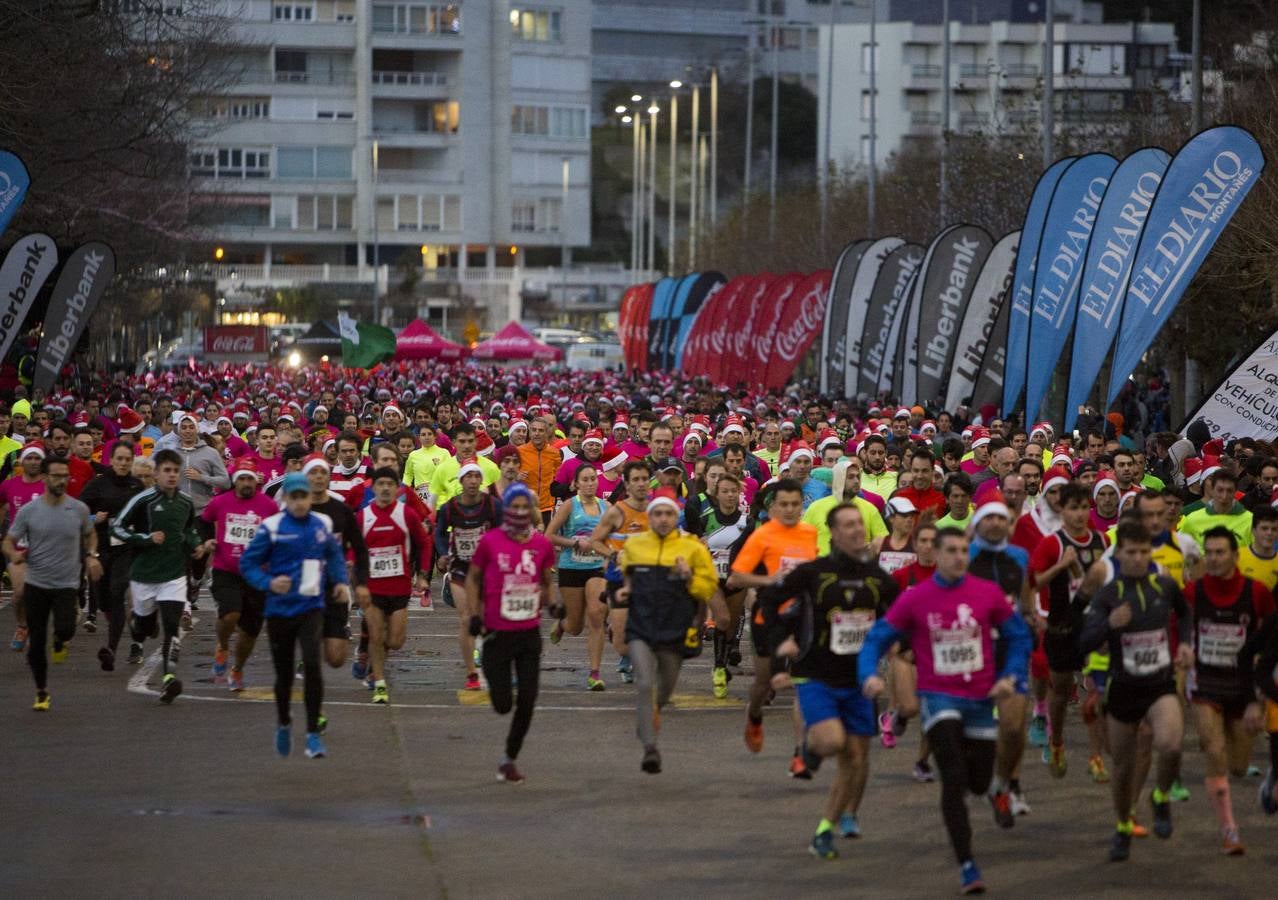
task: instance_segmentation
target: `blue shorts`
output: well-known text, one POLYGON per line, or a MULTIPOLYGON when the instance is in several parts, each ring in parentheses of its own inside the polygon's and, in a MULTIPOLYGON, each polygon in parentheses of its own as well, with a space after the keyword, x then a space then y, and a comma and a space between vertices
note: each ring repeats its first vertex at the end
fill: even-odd
POLYGON ((997 725, 995 719, 995 703, 991 698, 969 699, 940 693, 919 691, 918 694, 922 718, 922 728, 925 733, 938 722, 952 720, 962 722, 964 736, 970 739, 995 741, 997 737, 997 725))
POLYGON ((837 688, 816 680, 810 680, 794 685, 805 727, 809 728, 818 723, 831 719, 839 719, 848 734, 866 737, 872 737, 879 734, 874 702, 864 697, 857 687, 837 688))

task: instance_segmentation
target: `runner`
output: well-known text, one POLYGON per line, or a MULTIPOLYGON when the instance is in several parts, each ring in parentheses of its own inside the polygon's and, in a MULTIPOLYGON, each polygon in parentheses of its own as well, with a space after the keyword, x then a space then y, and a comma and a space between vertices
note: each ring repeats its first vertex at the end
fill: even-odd
MULTIPOLYGON (((767 500, 768 521, 761 524, 750 534, 731 565, 726 586, 728 590, 766 587, 801 563, 817 558, 816 528, 801 521, 804 499, 801 487, 792 480, 784 478, 771 485, 767 500)), ((758 754, 763 746, 762 708, 771 691, 773 649, 768 636, 774 624, 775 607, 757 597, 751 619, 751 633, 755 651, 755 678, 750 690, 744 737, 747 749, 758 754)), ((802 756, 803 723, 796 706, 792 715, 796 741, 790 765, 790 777, 810 779, 811 773, 802 756)))
POLYGON ((205 551, 213 557, 212 594, 217 607, 216 646, 213 667, 214 682, 219 683, 227 677, 229 642, 232 633, 237 632, 234 660, 230 668, 229 689, 237 692, 243 689, 243 670, 263 625, 265 598, 262 593, 250 587, 240 573, 240 559, 262 522, 279 511, 279 505, 260 491, 256 467, 248 456, 242 456, 234 464, 231 478, 233 489, 210 500, 200 515, 202 520, 213 528, 213 537, 204 542, 205 551))
MULTIPOLYGON (((45 454, 44 446, 37 441, 22 446, 18 453, 19 474, 13 476, 0 483, 0 515, 8 524, 12 524, 22 507, 44 493, 45 485, 41 469, 45 454)), ((24 599, 24 585, 25 571, 22 567, 10 568, 9 573, 13 599, 15 630, 10 647, 18 653, 27 647, 28 633, 24 599)))
POLYGON ((439 508, 434 529, 434 540, 437 570, 445 577, 443 596, 445 604, 456 607, 458 615, 458 630, 461 658, 467 670, 464 690, 480 691, 474 636, 471 631, 471 611, 464 602, 464 587, 471 561, 480 540, 485 533, 501 524, 501 501, 482 491, 483 471, 477 463, 470 461, 461 466, 458 472, 461 488, 460 494, 449 499, 439 508))
MULTIPOLYGON (((483 651, 483 666, 493 710, 503 716, 515 709, 496 779, 516 785, 526 780, 515 764, 531 722, 539 688, 541 645, 539 617, 542 606, 548 606, 555 552, 548 538, 532 529, 532 515, 537 506, 537 496, 523 484, 510 487, 501 500, 502 519, 500 527, 490 529, 480 537, 465 575, 465 594, 470 637, 477 638, 486 632, 483 651), (512 679, 512 672, 517 684, 517 697, 512 679)), ((557 604, 550 609, 557 619, 564 611, 557 604)))
POLYGON ((1088 652, 1108 643, 1110 662, 1105 704, 1113 766, 1110 784, 1118 824, 1108 854, 1113 862, 1129 858, 1133 828, 1132 810, 1141 785, 1136 780, 1138 743, 1151 741, 1158 754, 1156 786, 1151 796, 1155 833, 1161 838, 1169 838, 1172 832, 1169 791, 1179 770, 1184 719, 1177 695, 1172 652, 1173 626, 1180 641, 1174 666, 1185 667, 1192 663, 1191 616, 1177 583, 1167 576, 1150 574, 1152 546, 1150 533, 1141 523, 1124 521, 1118 526, 1114 557, 1118 567, 1118 577, 1101 588, 1089 604, 1079 638, 1080 652, 1088 652), (1149 736, 1140 728, 1142 722, 1149 724, 1149 736))
POLYGON ((990 786, 994 766, 997 729, 994 719, 994 701, 1012 696, 1018 683, 1026 680, 1032 640, 1027 626, 996 585, 968 574, 970 552, 966 535, 950 528, 937 533, 937 570, 933 577, 906 590, 870 630, 857 660, 857 676, 864 696, 874 700, 886 687, 877 674, 879 662, 893 643, 906 639, 915 653, 918 670, 918 689, 924 727, 940 770, 942 815, 960 870, 960 889, 963 894, 983 892, 985 885, 971 850, 971 830, 965 799, 967 792, 984 795, 990 786), (1002 667, 995 669, 993 629, 997 628, 1007 648, 1002 667))
POLYGON ((330 591, 342 605, 349 605, 350 595, 345 559, 327 517, 311 510, 311 486, 305 475, 293 472, 285 478, 282 491, 287 509, 265 519, 241 557, 241 575, 250 586, 266 595, 265 618, 275 672, 274 693, 277 708, 276 751, 282 758, 290 755, 292 745, 290 704, 296 669, 296 649, 301 648, 306 726, 305 757, 323 758, 327 751, 320 734, 323 681, 320 665, 320 648, 326 598, 330 591))
MULTIPOLYGON (((857 656, 874 621, 885 613, 898 594, 897 584, 876 563, 866 541, 866 532, 860 507, 847 503, 834 507, 826 516, 831 539, 830 555, 796 566, 775 586, 760 589, 761 601, 780 610, 769 640, 779 658, 791 658, 789 677, 794 683, 806 730, 806 752, 822 758, 837 757, 838 771, 827 796, 822 816, 808 851, 822 860, 839 857, 832 838, 836 821, 843 838, 858 838, 861 833, 857 814, 868 777, 869 742, 877 731, 874 703, 857 690, 857 656), (794 597, 798 603, 784 602, 794 597)), ((780 686, 785 676, 780 670, 773 678, 774 686, 780 686)))
POLYGON ((1237 568, 1237 537, 1228 527, 1216 526, 1203 534, 1206 574, 1184 588, 1185 601, 1192 611, 1194 663, 1188 677, 1186 692, 1191 702, 1190 708, 1206 759, 1205 784, 1209 800, 1219 820, 1222 848, 1225 855, 1242 855, 1244 851, 1233 812, 1228 778, 1246 776, 1255 732, 1259 731, 1263 710, 1254 693, 1248 667, 1239 667, 1239 655, 1275 610, 1273 596, 1264 585, 1243 575, 1237 568))
POLYGON ((1244 575, 1261 583, 1272 592, 1278 585, 1278 514, 1278 510, 1267 503, 1253 511, 1251 524, 1253 537, 1250 546, 1241 546, 1239 550, 1239 568, 1244 575))
MULTIPOLYGON (((346 499, 332 491, 332 475, 326 458, 314 454, 304 459, 299 470, 307 479, 311 489, 311 511, 327 517, 332 531, 342 547, 352 587, 357 588, 366 584, 369 571, 368 551, 351 506, 346 499)), ((349 626, 349 606, 330 597, 325 605, 322 631, 325 662, 334 669, 344 666, 347 658, 351 633, 349 626)), ((360 662, 367 664, 367 622, 361 621, 360 662)), ((417 497, 405 488, 400 488, 400 498, 411 497, 416 509, 423 508, 417 497)), ((382 454, 384 459, 399 459, 393 452, 382 454)), ((320 723, 322 732, 327 720, 321 714, 320 723)))
POLYGON ((653 472, 647 459, 636 459, 625 463, 622 472, 622 483, 627 496, 606 508, 591 536, 591 543, 596 553, 606 560, 603 593, 609 608, 608 621, 613 646, 619 656, 618 671, 624 683, 633 683, 634 673, 625 638, 628 606, 624 597, 617 594, 625 578, 618 565, 618 559, 627 539, 648 529, 647 508, 653 472))
MULTIPOLYGON (((896 745, 896 739, 904 734, 909 720, 918 714, 917 673, 913 651, 904 643, 900 643, 891 652, 888 673, 888 685, 893 708, 879 717, 880 739, 886 749, 893 749, 896 745)), ((936 572, 936 538, 938 530, 934 524, 923 524, 916 529, 914 537, 918 559, 910 565, 891 574, 901 592, 931 577, 936 572)), ((936 779, 929 762, 930 747, 926 733, 920 736, 918 754, 912 773, 915 781, 928 784, 936 779)))
POLYGON ((399 473, 392 467, 375 469, 372 475, 374 502, 359 511, 356 524, 367 548, 369 563, 368 583, 356 587, 355 593, 368 624, 373 691, 372 704, 389 704, 389 694, 384 669, 387 652, 401 649, 407 636, 407 605, 414 586, 420 591, 429 585, 431 566, 430 540, 420 517, 396 498, 400 487, 399 473), (409 576, 410 570, 416 573, 415 579, 409 576))
POLYGON ((917 561, 917 555, 914 545, 914 528, 917 510, 908 498, 897 496, 888 501, 884 514, 890 531, 879 545, 878 558, 879 565, 890 574, 917 561))
POLYGON ((77 604, 82 566, 92 581, 101 579, 102 570, 98 560, 97 537, 88 508, 81 502, 66 495, 70 475, 67 460, 48 456, 40 462, 46 490, 38 501, 25 504, 17 513, 3 541, 3 551, 11 569, 23 571, 28 624, 30 635, 27 657, 37 688, 33 711, 49 711, 51 703, 47 680, 48 664, 46 645, 50 616, 53 620, 52 657, 55 663, 64 663, 69 655, 68 644, 75 633, 77 604))
POLYGON ((699 541, 676 527, 680 510, 675 498, 660 492, 646 504, 648 530, 630 536, 622 547, 618 565, 626 580, 617 593, 629 610, 624 633, 634 670, 637 697, 636 718, 638 736, 644 751, 640 769, 649 774, 661 773, 661 758, 657 745, 661 710, 673 693, 684 658, 701 653, 700 622, 704 615, 704 606, 716 589, 718 580, 710 554, 699 541))
POLYGON ((597 495, 599 476, 594 464, 582 461, 570 477, 574 496, 559 506, 546 528, 545 535, 558 549, 558 586, 567 615, 551 629, 551 643, 558 644, 565 633, 576 636, 587 628, 588 674, 586 684, 588 691, 603 691, 605 687, 600 672, 605 637, 604 630, 607 608, 603 598, 603 559, 593 550, 591 536, 609 505, 597 495))
POLYGON ((161 703, 171 704, 182 691, 182 683, 170 669, 174 662, 170 654, 187 604, 188 558, 203 557, 207 552, 195 527, 196 516, 192 500, 177 489, 184 461, 177 450, 160 450, 154 454, 156 485, 134 496, 113 521, 112 536, 134 550, 129 574, 133 617, 129 663, 142 662, 144 640, 157 636, 159 628, 163 628, 161 659, 162 680, 161 703))

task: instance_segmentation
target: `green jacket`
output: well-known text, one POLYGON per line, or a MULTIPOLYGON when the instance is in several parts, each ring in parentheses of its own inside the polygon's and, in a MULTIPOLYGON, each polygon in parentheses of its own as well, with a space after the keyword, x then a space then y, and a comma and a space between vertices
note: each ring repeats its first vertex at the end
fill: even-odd
POLYGON ((1237 538, 1240 547, 1249 547, 1252 541, 1252 515, 1241 503, 1235 502, 1229 512, 1223 515, 1215 513, 1210 506, 1205 506, 1182 517, 1178 530, 1192 537, 1202 547, 1204 534, 1210 529, 1221 526, 1228 528, 1237 538))
POLYGON ((111 523, 112 544, 118 541, 135 551, 130 571, 130 580, 148 584, 162 583, 185 577, 189 558, 200 540, 197 530, 194 504, 190 498, 178 491, 170 498, 154 487, 133 496, 111 523), (161 532, 166 536, 163 544, 155 544, 151 538, 154 532, 161 532))

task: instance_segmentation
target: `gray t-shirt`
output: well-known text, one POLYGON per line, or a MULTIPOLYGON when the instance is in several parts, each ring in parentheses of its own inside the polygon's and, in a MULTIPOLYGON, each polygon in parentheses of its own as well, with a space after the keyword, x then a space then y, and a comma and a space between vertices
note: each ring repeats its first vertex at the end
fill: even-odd
POLYGON ((21 507, 8 532, 16 542, 28 544, 26 583, 48 589, 78 588, 80 584, 82 550, 93 531, 92 517, 85 503, 65 495, 58 504, 51 504, 41 496, 21 507))

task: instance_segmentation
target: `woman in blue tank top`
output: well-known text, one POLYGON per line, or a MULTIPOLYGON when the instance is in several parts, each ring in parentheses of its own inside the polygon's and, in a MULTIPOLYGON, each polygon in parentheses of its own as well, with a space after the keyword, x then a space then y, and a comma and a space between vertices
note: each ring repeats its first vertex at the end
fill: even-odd
POLYGON ((552 643, 558 644, 564 633, 578 636, 586 625, 589 668, 587 688, 593 691, 604 690, 604 683, 599 676, 604 642, 604 623, 608 610, 603 600, 603 559, 591 549, 590 536, 608 507, 607 502, 597 496, 599 472, 589 463, 583 463, 573 475, 572 485, 576 493, 570 500, 561 504, 552 517, 545 533, 559 550, 558 583, 566 613, 565 618, 554 626, 550 635, 552 643))

